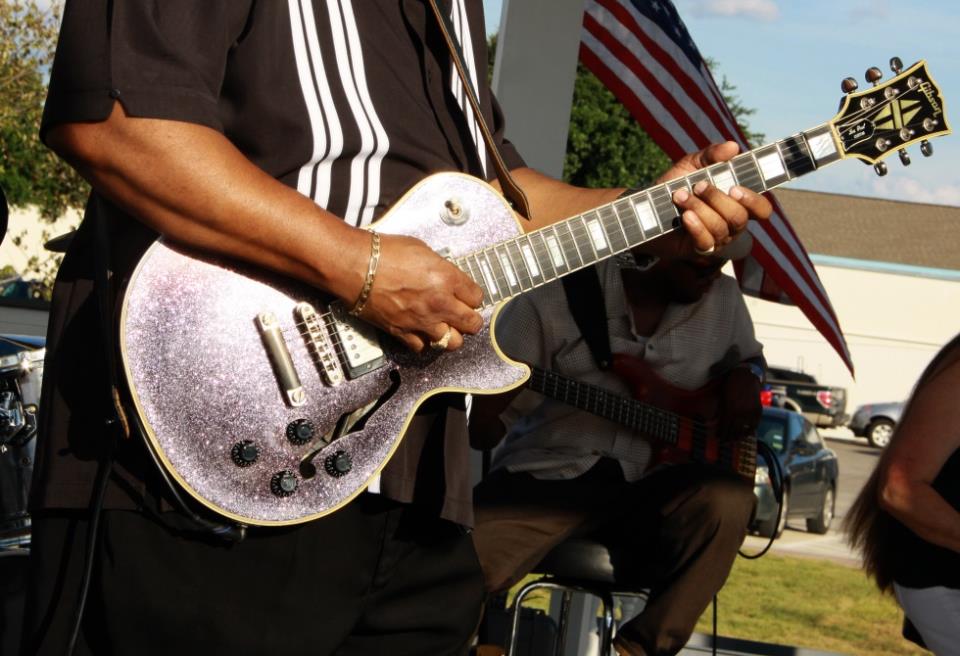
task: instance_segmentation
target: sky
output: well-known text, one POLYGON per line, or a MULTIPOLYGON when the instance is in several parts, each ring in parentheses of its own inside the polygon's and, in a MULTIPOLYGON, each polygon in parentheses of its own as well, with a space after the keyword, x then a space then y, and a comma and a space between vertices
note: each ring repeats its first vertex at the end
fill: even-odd
MULTIPOLYGON (((954 130, 960 130, 960 117, 951 115, 952 107, 960 106, 960 3, 956 0, 685 0, 673 0, 702 55, 718 62, 718 72, 734 85, 743 105, 758 110, 749 119, 750 127, 773 141, 833 119, 843 94, 840 88, 841 79, 854 76, 862 89, 868 86, 863 76, 869 66, 881 67, 885 80, 892 76, 888 63, 891 56, 899 56, 906 67, 923 58, 943 94, 947 116, 954 130)), ((933 140, 934 156, 923 158, 917 144, 910 149, 912 164, 904 168, 895 155, 886 159, 890 173, 882 178, 858 161, 845 161, 789 184, 795 188, 854 195, 960 206, 960 136, 955 134, 933 140)), ((503 0, 484 0, 487 34, 498 31, 503 0)))

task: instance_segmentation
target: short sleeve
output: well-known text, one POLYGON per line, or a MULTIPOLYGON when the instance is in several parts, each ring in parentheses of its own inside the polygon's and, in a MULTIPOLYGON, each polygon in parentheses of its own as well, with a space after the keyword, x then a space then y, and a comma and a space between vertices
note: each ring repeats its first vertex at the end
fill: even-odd
POLYGON ((52 125, 71 122, 100 121, 107 118, 116 100, 120 101, 129 116, 178 120, 200 124, 222 131, 218 107, 219 96, 231 49, 249 28, 250 2, 246 0, 140 0, 119 2, 107 0, 68 0, 65 7, 41 128, 41 139, 52 125))

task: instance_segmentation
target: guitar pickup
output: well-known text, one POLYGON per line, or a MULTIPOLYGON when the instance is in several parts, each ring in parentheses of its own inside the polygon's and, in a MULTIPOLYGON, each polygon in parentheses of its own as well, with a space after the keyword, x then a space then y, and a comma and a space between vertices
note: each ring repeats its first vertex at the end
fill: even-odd
POLYGON ((344 373, 338 361, 329 335, 324 325, 321 317, 310 303, 301 302, 295 308, 294 312, 303 327, 303 336, 316 361, 325 382, 330 386, 340 385, 344 380, 344 373))
POLYGON ((330 308, 333 319, 327 326, 332 342, 337 351, 340 361, 346 372, 347 377, 352 380, 378 368, 387 360, 379 343, 379 337, 376 329, 373 325, 350 316, 340 303, 332 303, 330 308))
POLYGON ((268 356, 278 380, 285 402, 292 407, 296 407, 304 405, 306 401, 306 395, 281 332, 279 323, 275 315, 267 312, 259 314, 255 320, 268 356))

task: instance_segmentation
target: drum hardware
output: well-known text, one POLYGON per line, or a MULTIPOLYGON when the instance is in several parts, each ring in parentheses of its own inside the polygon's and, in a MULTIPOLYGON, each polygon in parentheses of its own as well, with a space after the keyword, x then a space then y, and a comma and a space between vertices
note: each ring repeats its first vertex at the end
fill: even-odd
POLYGON ((21 550, 31 544, 31 521, 26 508, 33 469, 37 429, 37 417, 45 349, 40 348, 10 353, 0 357, 0 554, 7 550, 21 550))

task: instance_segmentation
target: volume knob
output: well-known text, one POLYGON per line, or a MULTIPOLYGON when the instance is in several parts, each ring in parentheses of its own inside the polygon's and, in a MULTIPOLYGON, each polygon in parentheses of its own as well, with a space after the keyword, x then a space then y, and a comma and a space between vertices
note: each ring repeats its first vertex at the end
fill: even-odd
POLYGON ((253 441, 249 440, 243 440, 233 445, 231 452, 231 457, 234 463, 239 467, 247 467, 253 464, 259 458, 259 449, 253 441))
POLYGON ((348 473, 352 468, 352 460, 349 454, 342 450, 339 450, 326 458, 324 462, 324 470, 331 476, 337 478, 341 477, 348 473))
POLYGON ((290 442, 296 445, 303 445, 312 439, 315 434, 315 428, 312 422, 303 418, 295 420, 289 424, 286 429, 286 436, 290 442))
POLYGON ((287 469, 274 474, 271 480, 271 490, 277 497, 287 497, 293 494, 296 490, 298 486, 298 480, 295 474, 287 469))

